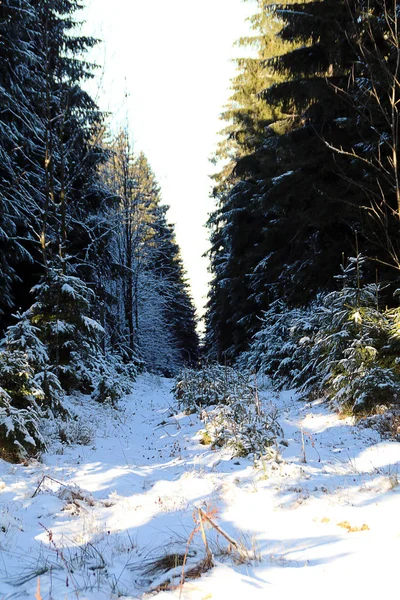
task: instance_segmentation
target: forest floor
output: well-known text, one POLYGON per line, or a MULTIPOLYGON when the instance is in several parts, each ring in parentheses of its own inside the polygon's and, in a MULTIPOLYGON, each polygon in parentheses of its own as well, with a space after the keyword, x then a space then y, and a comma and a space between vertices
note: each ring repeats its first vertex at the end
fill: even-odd
POLYGON ((41 460, 13 466, 0 460, 0 599, 93 600, 145 598, 195 600, 238 598, 264 599, 349 598, 356 590, 358 598, 399 597, 398 570, 400 551, 400 443, 381 439, 376 431, 356 426, 350 418, 341 420, 321 402, 303 403, 288 391, 279 395, 264 390, 263 401, 276 404, 284 432, 284 445, 280 445, 278 456, 256 467, 250 458, 232 458, 226 450, 200 445, 200 432, 204 427, 198 416, 178 413, 171 391, 173 382, 145 374, 138 379, 134 392, 120 403, 119 410, 93 403, 86 397, 69 399, 78 418, 74 435, 86 445, 53 443, 41 460), (204 536, 213 555, 214 566, 206 571, 204 536), (199 507, 222 531, 222 535, 208 522, 199 527, 199 507), (239 545, 227 543, 225 533, 239 545), (182 569, 187 579, 180 587, 182 569), (188 578, 205 570, 199 578, 188 578))

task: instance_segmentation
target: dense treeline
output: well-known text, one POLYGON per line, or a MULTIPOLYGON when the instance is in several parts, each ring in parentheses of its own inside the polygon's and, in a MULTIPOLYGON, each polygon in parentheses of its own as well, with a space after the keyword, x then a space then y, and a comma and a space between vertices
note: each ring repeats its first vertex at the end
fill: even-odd
MULTIPOLYGON (((217 207, 210 219, 212 281, 207 310, 206 348, 209 355, 220 360, 234 360, 252 353, 250 364, 270 373, 276 370, 281 360, 289 361, 286 344, 293 349, 292 330, 284 327, 285 314, 297 323, 300 315, 309 321, 305 313, 310 305, 326 307, 324 293, 331 302, 330 292, 359 291, 350 296, 354 301, 347 317, 350 321, 358 308, 373 305, 378 311, 399 304, 393 294, 399 278, 399 193, 398 154, 400 83, 399 9, 393 0, 333 0, 273 2, 269 0, 258 0, 259 12, 252 19, 255 36, 240 42, 257 48, 257 56, 239 61, 231 101, 223 116, 228 123, 218 156, 225 159, 225 166, 216 179, 215 194, 217 207), (337 274, 357 264, 357 278, 345 284, 337 274), (377 293, 363 295, 362 290, 377 284, 377 293)), ((335 360, 344 358, 354 340, 348 332, 341 337, 348 340, 335 360)), ((303 372, 309 362, 305 361, 291 370, 303 372)), ((393 335, 393 327, 388 325, 384 338, 393 335)), ((297 342, 308 335, 304 327, 297 342)), ((376 356, 383 358, 369 338, 376 356)))
POLYGON ((79 0, 4 0, 0 6, 0 276, 0 441, 2 455, 12 457, 26 450, 34 451, 44 443, 38 423, 43 414, 66 414, 63 404, 63 393, 75 391, 90 393, 99 400, 115 399, 129 387, 139 367, 170 375, 182 364, 196 362, 198 349, 195 314, 173 228, 167 221, 167 208, 161 204, 160 191, 146 158, 133 153, 128 134, 123 131, 112 138, 105 130, 104 117, 84 87, 84 81, 93 76, 94 68, 84 56, 97 40, 79 35, 75 15, 80 6, 79 0))

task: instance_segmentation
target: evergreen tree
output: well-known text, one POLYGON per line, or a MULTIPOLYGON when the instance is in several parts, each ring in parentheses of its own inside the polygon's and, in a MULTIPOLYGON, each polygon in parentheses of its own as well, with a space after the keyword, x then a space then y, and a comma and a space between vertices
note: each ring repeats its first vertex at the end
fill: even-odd
POLYGON ((199 340, 196 331, 196 316, 179 248, 175 238, 174 226, 167 222, 168 207, 164 205, 158 205, 155 216, 153 245, 154 249, 153 256, 149 266, 165 284, 163 294, 167 301, 165 315, 179 354, 178 360, 180 364, 194 365, 199 357, 199 340))
POLYGON ((5 298, 7 305, 12 306, 12 292, 19 306, 27 308, 28 291, 38 280, 55 256, 65 257, 73 254, 80 264, 84 261, 88 266, 88 245, 92 247, 91 260, 95 255, 93 240, 97 232, 93 219, 106 193, 100 189, 97 166, 102 157, 93 139, 101 123, 101 117, 95 104, 81 86, 83 81, 91 76, 91 66, 81 57, 96 41, 92 39, 73 35, 75 25, 74 12, 81 7, 76 0, 7 0, 2 4, 0 26, 2 30, 0 50, 5 68, 1 75, 0 90, 3 99, 0 120, 0 153, 4 158, 0 175, 0 217, 5 226, 1 238, 7 246, 8 260, 2 252, 2 271, 7 291, 5 298), (18 277, 15 273, 17 254, 25 260, 18 265, 18 277), (71 244, 72 238, 81 240, 82 246, 71 244))
POLYGON ((116 299, 113 332, 113 339, 125 347, 127 353, 139 352, 147 368, 166 373, 173 373, 179 365, 186 361, 193 362, 197 359, 198 345, 194 310, 190 299, 173 227, 167 223, 166 215, 168 208, 161 204, 160 190, 147 159, 143 154, 134 155, 127 130, 120 132, 110 144, 110 160, 102 170, 103 178, 115 198, 108 217, 114 224, 113 250, 114 278, 110 286, 116 299))
POLYGON ((360 0, 347 5, 351 20, 347 35, 355 56, 353 75, 347 84, 335 87, 336 93, 342 96, 352 109, 351 118, 347 119, 345 126, 348 131, 352 131, 352 146, 329 145, 340 161, 357 165, 357 172, 353 181, 363 201, 364 221, 363 233, 368 242, 368 249, 365 253, 379 268, 382 278, 394 278, 393 268, 400 270, 399 224, 400 218, 400 183, 398 171, 399 137, 399 115, 398 104, 400 96, 399 71, 400 44, 399 21, 400 17, 395 3, 385 0, 364 1, 360 0))
MULTIPOLYGON (((218 207, 211 216, 208 223, 211 233, 210 263, 213 274, 206 317, 206 351, 220 358, 233 355, 236 351, 244 348, 250 338, 257 320, 255 303, 251 296, 249 276, 254 259, 254 250, 259 242, 260 234, 259 222, 260 216, 254 205, 252 189, 248 190, 237 170, 238 162, 263 144, 266 127, 280 115, 280 111, 265 103, 259 94, 267 87, 283 78, 265 67, 265 61, 276 54, 283 53, 287 44, 276 37, 276 33, 279 29, 279 22, 272 20, 260 1, 260 12, 252 17, 253 37, 239 40, 239 45, 256 48, 257 56, 237 60, 239 73, 233 81, 231 99, 221 117, 229 123, 221 133, 224 137, 214 159, 226 161, 222 171, 215 176, 216 184, 214 195, 218 207)), ((250 187, 256 182, 251 180, 250 187)))
MULTIPOLYGON (((265 77, 271 75, 270 81, 256 98, 265 103, 264 115, 270 115, 269 121, 252 113, 260 131, 257 137, 249 130, 242 130, 243 142, 239 151, 235 139, 231 166, 221 172, 219 204, 209 223, 211 230, 211 265, 214 275, 208 305, 207 345, 210 350, 215 346, 217 356, 235 356, 246 348, 252 336, 259 328, 259 318, 273 300, 284 297, 291 306, 306 304, 321 290, 334 287, 334 272, 343 254, 350 257, 356 249, 356 231, 359 245, 370 256, 373 225, 368 213, 361 208, 366 203, 359 184, 364 175, 360 160, 348 161, 348 151, 333 153, 332 148, 351 149, 359 137, 352 121, 356 121, 355 110, 346 96, 337 91, 347 86, 357 56, 351 38, 354 27, 354 17, 345 1, 322 0, 317 2, 290 2, 278 5, 268 1, 259 1, 262 17, 256 18, 256 24, 269 22, 275 44, 266 36, 260 38, 267 48, 257 56, 265 77)), ((368 277, 375 277, 375 268, 370 265, 368 277)), ((251 70, 245 65, 245 76, 250 77, 251 70)))
POLYGON ((37 299, 27 313, 31 322, 39 331, 39 335, 46 348, 50 362, 64 389, 68 391, 76 389, 87 392, 92 390, 93 385, 90 371, 99 359, 100 349, 100 338, 105 332, 98 322, 92 318, 95 293, 79 278, 64 274, 62 269, 53 268, 48 270, 43 281, 32 289, 37 299))
POLYGON ((43 204, 43 195, 37 182, 42 181, 43 169, 37 158, 41 153, 43 127, 40 116, 35 109, 35 99, 44 82, 40 72, 40 61, 34 46, 33 33, 35 29, 35 12, 29 0, 5 0, 0 7, 0 58, 2 66, 0 74, 0 272, 0 281, 2 292, 0 299, 0 331, 8 321, 7 315, 13 305, 14 297, 13 286, 21 277, 21 262, 28 262, 32 270, 32 257, 23 240, 27 237, 34 242, 32 232, 34 217, 43 204))
POLYGON ((0 361, 0 385, 2 389, 2 415, 5 419, 1 434, 6 447, 8 440, 30 451, 41 446, 42 440, 35 429, 40 417, 57 413, 67 414, 62 405, 63 389, 89 391, 96 387, 100 375, 102 328, 95 319, 101 311, 95 305, 95 294, 91 288, 102 289, 100 277, 109 256, 106 251, 99 257, 109 235, 109 226, 105 221, 106 191, 99 176, 99 166, 105 159, 104 152, 96 141, 101 128, 102 116, 93 100, 82 88, 83 81, 92 76, 92 66, 85 61, 83 54, 96 43, 93 39, 75 35, 75 13, 81 6, 77 0, 5 0, 0 7, 0 55, 3 67, 0 76, 0 282, 4 291, 0 300, 0 314, 5 313, 0 325, 2 332, 10 321, 13 303, 25 309, 29 307, 29 291, 32 286, 36 295, 35 303, 18 318, 18 323, 6 329, 0 361))

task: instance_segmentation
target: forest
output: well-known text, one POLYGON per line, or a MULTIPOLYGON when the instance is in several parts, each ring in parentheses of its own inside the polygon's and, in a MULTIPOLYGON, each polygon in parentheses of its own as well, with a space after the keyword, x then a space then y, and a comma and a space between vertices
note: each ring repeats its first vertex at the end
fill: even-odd
MULTIPOLYGON (((355 535, 387 527, 372 510, 378 492, 391 508, 399 491, 400 391, 400 8, 395 0, 255 0, 250 35, 236 41, 244 57, 237 59, 230 99, 222 109, 220 141, 211 163, 217 168, 212 180, 214 207, 208 219, 210 281, 202 328, 162 189, 144 152, 136 152, 129 123, 115 131, 86 86, 100 68, 87 57, 100 40, 80 34, 81 0, 3 0, 0 4, 0 489, 4 499, 0 515, 0 597, 49 599, 139 598, 148 593, 192 600, 198 597, 185 583, 229 563, 236 576, 260 563, 279 589, 288 582, 276 572, 314 563, 308 536, 287 514, 309 502, 315 511, 308 525, 323 546, 317 525, 343 519, 336 525, 355 535), (264 540, 252 515, 262 514, 269 501, 277 515, 275 539, 286 539, 289 550, 264 540), (231 528, 245 515, 261 546, 231 528), (25 547, 34 548, 41 545, 22 575, 18 568, 25 547), (227 531, 215 522, 223 506, 231 517, 227 531), (352 506, 365 521, 354 525, 344 508, 352 506), (89 512, 97 528, 79 538, 78 527, 88 528, 89 512), (290 559, 292 530, 302 551, 290 559), (264 502, 242 498, 252 485, 264 502), (148 516, 144 526, 132 516, 140 507, 148 516), (333 505, 342 507, 337 516, 325 517, 333 505), (360 489, 371 499, 359 503, 360 489), (338 468, 337 455, 349 452, 338 468), (155 531, 148 524, 160 514, 155 531)), ((203 598, 231 597, 218 575, 204 584, 203 598)), ((347 556, 348 542, 331 531, 331 540, 344 545, 340 556, 347 556)), ((325 572, 320 554, 314 565, 322 580, 325 572)), ((386 542, 394 557, 399 537, 386 542)), ((241 593, 250 595, 244 579, 237 581, 241 593)), ((367 586, 359 592, 367 600, 375 597, 367 586)), ((296 575, 286 596, 298 592, 296 575)), ((369 549, 381 542, 371 532, 369 549)), ((362 541, 353 548, 356 557, 363 553, 362 541)))
POLYGON ((173 227, 167 220, 168 207, 162 204, 160 189, 146 157, 133 151, 128 128, 111 134, 105 126, 105 118, 82 85, 95 74, 95 66, 86 61, 85 54, 97 41, 76 33, 76 11, 81 7, 77 0, 36 1, 10 0, 0 6, 1 63, 0 180, 0 330, 2 341, 0 360, 0 383, 2 455, 6 457, 37 450, 44 444, 38 425, 41 415, 48 413, 53 418, 63 414, 63 394, 73 392, 90 393, 100 401, 115 400, 128 390, 137 373, 143 369, 170 376, 183 364, 194 364, 199 356, 194 309, 173 227))
POLYGON ((298 387, 306 396, 318 394, 335 400, 350 413, 374 411, 380 405, 397 405, 399 396, 399 310, 398 305, 400 192, 398 167, 400 86, 399 7, 389 0, 343 1, 324 0, 313 2, 259 2, 260 11, 251 19, 255 36, 240 40, 241 45, 255 47, 258 56, 240 60, 231 100, 222 116, 227 125, 216 158, 225 160, 224 168, 215 178, 214 194, 217 206, 209 220, 212 281, 207 305, 205 351, 212 359, 237 363, 243 368, 269 375, 278 387, 298 387))

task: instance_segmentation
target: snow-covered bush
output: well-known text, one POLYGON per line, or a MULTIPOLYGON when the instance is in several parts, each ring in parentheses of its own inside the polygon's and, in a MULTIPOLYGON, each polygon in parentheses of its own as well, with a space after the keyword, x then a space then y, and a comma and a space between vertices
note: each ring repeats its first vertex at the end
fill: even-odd
MULTIPOLYGON (((23 314, 16 315, 18 322, 8 328, 0 348, 0 387, 2 391, 2 399, 0 419, 0 439, 3 456, 13 460, 38 451, 43 447, 43 440, 39 432, 43 425, 40 419, 60 417, 66 421, 70 416, 64 405, 64 393, 72 391, 93 392, 93 396, 100 401, 110 400, 113 404, 123 395, 130 391, 138 369, 137 362, 125 364, 120 357, 106 357, 100 349, 100 338, 104 329, 90 316, 92 311, 93 292, 78 278, 66 275, 61 270, 50 269, 42 283, 34 288, 36 300, 32 307, 23 314)), ((64 423, 61 429, 68 432, 68 424, 64 423)), ((70 441, 66 433, 64 441, 70 441)))
POLYGON ((268 411, 262 410, 256 398, 243 400, 238 397, 232 399, 225 405, 220 405, 208 411, 204 409, 202 416, 206 424, 207 437, 213 446, 226 447, 231 448, 233 456, 246 456, 251 453, 258 457, 265 455, 267 449, 275 443, 278 436, 282 436, 283 432, 277 420, 277 413, 275 408, 271 406, 268 411))
POLYGON ((0 387, 0 457, 8 461, 16 462, 28 456, 36 454, 45 447, 44 440, 40 432, 39 413, 34 409, 33 405, 25 409, 18 409, 12 406, 12 400, 5 390, 0 387))
POLYGON ((60 382, 48 362, 48 354, 45 346, 38 336, 39 330, 30 321, 28 313, 17 315, 18 320, 16 324, 8 328, 1 344, 0 359, 0 386, 3 390, 2 403, 2 416, 0 420, 0 437, 3 457, 11 460, 15 460, 38 452, 44 445, 43 437, 40 432, 42 428, 42 419, 60 416, 64 418, 68 416, 68 412, 63 405, 63 392, 60 382))
POLYGON ((398 401, 400 389, 398 370, 396 366, 399 344, 393 337, 393 326, 391 312, 379 310, 377 300, 379 291, 375 285, 359 286, 345 285, 342 290, 328 294, 323 298, 322 305, 317 312, 319 327, 314 337, 309 360, 306 369, 313 374, 304 383, 304 390, 322 390, 330 399, 334 399, 340 406, 355 412, 362 410, 374 410, 374 406, 384 403, 390 404, 398 401))
POLYGON ((4 340, 1 345, 9 350, 16 350, 24 353, 27 361, 35 371, 40 371, 44 366, 48 364, 49 360, 48 354, 45 346, 39 337, 40 332, 39 328, 33 325, 29 317, 29 313, 26 312, 22 314, 18 313, 14 315, 17 320, 16 324, 9 326, 6 331, 4 340))
POLYGON ((0 385, 12 399, 13 406, 18 409, 29 407, 33 402, 36 407, 44 399, 43 390, 39 387, 35 381, 33 369, 26 359, 26 355, 22 352, 17 350, 11 351, 5 350, 0 352, 0 385))
POLYGON ((35 383, 41 390, 40 396, 42 397, 41 404, 42 408, 53 415, 59 414, 66 415, 66 411, 63 405, 63 392, 60 381, 49 365, 49 358, 46 347, 39 338, 40 330, 31 323, 28 312, 15 315, 18 320, 16 324, 8 327, 2 345, 7 351, 16 351, 23 355, 27 363, 32 370, 35 383))
POLYGON ((33 370, 27 361, 24 353, 16 350, 10 351, 0 351, 0 456, 5 459, 15 461, 38 452, 44 447, 44 443, 39 424, 41 413, 38 403, 43 400, 43 391, 35 382, 33 370))
POLYGON ((358 256, 349 260, 348 266, 342 268, 342 275, 337 278, 342 281, 342 289, 325 295, 321 307, 317 310, 318 329, 313 341, 308 368, 317 376, 305 382, 305 388, 322 390, 341 407, 353 412, 366 411, 374 411, 378 405, 389 405, 398 401, 400 390, 400 383, 397 362, 400 345, 394 334, 397 310, 380 310, 379 305, 380 287, 374 284, 362 285, 361 280, 363 257, 358 256))
POLYGON ((138 372, 138 364, 135 362, 124 363, 120 357, 114 356, 103 357, 93 368, 93 375, 94 389, 92 393, 92 398, 99 402, 109 402, 115 405, 120 398, 132 391, 132 387, 138 372))
POLYGON ((50 366, 44 366, 34 377, 36 384, 41 388, 43 395, 42 407, 46 414, 51 417, 55 416, 68 417, 68 412, 64 405, 64 391, 56 374, 52 370, 50 366))
POLYGON ((92 372, 100 354, 100 339, 104 332, 102 326, 92 317, 93 305, 95 298, 94 293, 82 280, 77 277, 65 274, 61 269, 50 268, 42 282, 33 288, 33 292, 36 296, 36 301, 26 313, 31 323, 38 328, 41 341, 45 346, 50 362, 63 387, 67 392, 76 389, 85 392, 89 392, 93 390, 92 372))
POLYGON ((380 310, 379 305, 379 287, 375 285, 361 285, 362 256, 349 260, 338 279, 343 286, 340 290, 320 295, 312 305, 305 309, 289 309, 280 301, 273 303, 265 316, 263 327, 255 337, 249 351, 240 358, 239 364, 249 369, 267 374, 277 386, 293 386, 308 394, 321 394, 336 402, 341 408, 351 412, 374 411, 377 405, 397 403, 400 397, 399 359, 400 345, 400 309, 380 310))
POLYGON ((394 438, 396 441, 400 442, 400 407, 398 406, 388 410, 387 406, 383 405, 381 406, 377 406, 376 414, 366 416, 360 419, 359 426, 371 428, 375 429, 384 437, 394 438))
MULTIPOLYGON (((93 318, 94 292, 78 277, 67 275, 57 269, 50 269, 46 278, 32 290, 36 295, 36 301, 25 315, 39 331, 39 335, 47 353, 49 362, 52 366, 52 371, 59 379, 63 390, 70 392, 76 390, 86 393, 92 393, 97 400, 102 401, 108 399, 114 402, 121 396, 129 392, 138 372, 140 361, 133 358, 127 364, 118 356, 107 356, 102 350, 101 343, 105 333, 100 323, 93 318)), ((51 383, 48 376, 46 382, 51 383)))
POLYGON ((185 410, 194 411, 211 405, 226 404, 231 400, 240 396, 244 400, 254 397, 254 386, 250 382, 249 376, 248 372, 242 371, 215 363, 206 366, 199 370, 193 369, 184 369, 177 378, 177 382, 174 388, 174 393, 180 407, 185 410))
POLYGON ((88 445, 92 443, 95 437, 96 431, 94 425, 91 425, 87 420, 76 417, 68 419, 65 423, 60 424, 58 431, 58 436, 63 443, 70 444, 88 445))
POLYGON ((212 445, 230 447, 234 456, 245 456, 252 452, 259 457, 264 454, 267 448, 273 444, 282 431, 276 419, 276 411, 274 407, 270 407, 267 411, 263 410, 258 393, 256 382, 248 372, 216 364, 206 366, 200 370, 187 369, 183 371, 174 389, 175 394, 180 408, 191 412, 200 411, 206 426, 206 438, 212 445))
POLYGON ((309 360, 309 354, 313 337, 318 326, 315 311, 318 302, 313 303, 310 307, 290 309, 281 299, 271 303, 270 309, 264 313, 262 329, 255 335, 249 350, 241 355, 237 363, 238 367, 253 372, 258 372, 268 376, 275 387, 279 389, 288 386, 299 386, 306 375, 305 368, 309 360))

